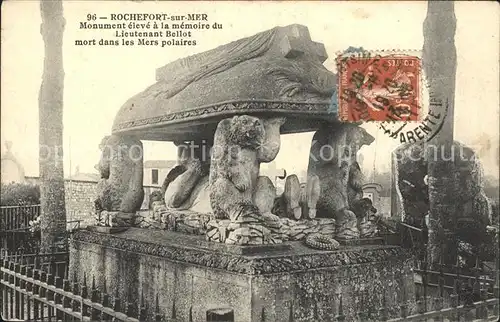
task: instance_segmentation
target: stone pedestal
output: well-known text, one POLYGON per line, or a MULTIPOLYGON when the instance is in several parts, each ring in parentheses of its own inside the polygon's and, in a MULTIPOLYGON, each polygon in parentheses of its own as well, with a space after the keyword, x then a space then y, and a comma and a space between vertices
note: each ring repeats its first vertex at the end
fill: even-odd
POLYGON ((121 299, 136 303, 143 293, 152 313, 157 294, 160 310, 165 318, 188 322, 190 313, 193 321, 207 321, 207 314, 220 311, 234 312, 234 322, 260 321, 333 321, 339 310, 339 294, 342 293, 342 308, 346 321, 358 320, 358 312, 370 310, 377 315, 383 301, 383 292, 385 288, 385 301, 389 317, 396 316, 403 301, 411 308, 415 300, 413 276, 410 255, 399 247, 382 245, 344 246, 334 251, 323 251, 310 249, 301 242, 287 242, 279 245, 239 246, 208 242, 202 236, 188 235, 173 232, 132 228, 112 235, 88 230, 81 230, 75 233, 71 242, 70 275, 76 274, 81 279, 86 272, 87 280, 94 278, 98 287, 102 287, 105 279, 108 292, 114 294, 118 291, 121 299))

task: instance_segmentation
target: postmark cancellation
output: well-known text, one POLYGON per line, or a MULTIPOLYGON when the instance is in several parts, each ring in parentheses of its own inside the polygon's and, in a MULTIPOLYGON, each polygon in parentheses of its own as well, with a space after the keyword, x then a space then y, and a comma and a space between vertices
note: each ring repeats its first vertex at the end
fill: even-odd
POLYGON ((367 50, 353 47, 337 55, 338 85, 337 91, 338 109, 338 117, 341 122, 376 122, 383 133, 403 143, 408 142, 425 141, 432 137, 440 128, 446 114, 445 101, 438 105, 428 90, 427 81, 422 66, 422 52, 417 50, 367 50))
POLYGON ((369 51, 362 50, 353 52, 347 51, 337 56, 337 66, 339 74, 338 90, 339 116, 341 121, 355 122, 360 121, 416 121, 420 119, 421 113, 421 98, 422 74, 420 53, 416 51, 369 51))

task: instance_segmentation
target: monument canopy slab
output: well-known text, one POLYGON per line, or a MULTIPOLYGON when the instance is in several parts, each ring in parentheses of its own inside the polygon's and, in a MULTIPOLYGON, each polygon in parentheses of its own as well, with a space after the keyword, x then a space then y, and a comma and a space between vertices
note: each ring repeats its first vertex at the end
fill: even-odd
POLYGON ((213 134, 218 123, 221 119, 241 114, 269 117, 279 115, 287 117, 287 121, 282 127, 282 133, 290 133, 316 130, 323 121, 336 121, 337 117, 336 110, 330 108, 331 98, 336 88, 336 75, 325 68, 322 63, 328 58, 323 44, 312 41, 307 27, 300 25, 291 25, 283 27, 278 27, 223 45, 211 50, 174 61, 156 70, 156 83, 128 100, 120 109, 113 124, 113 133, 135 135, 140 139, 169 141, 194 139, 213 134))

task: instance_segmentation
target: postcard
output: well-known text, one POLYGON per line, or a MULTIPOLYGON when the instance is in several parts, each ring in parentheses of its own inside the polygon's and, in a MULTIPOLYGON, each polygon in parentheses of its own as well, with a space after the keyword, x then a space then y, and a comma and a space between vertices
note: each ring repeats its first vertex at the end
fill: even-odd
POLYGON ((499 158, 500 79, 499 74, 500 8, 496 2, 408 1, 111 1, 14 0, 2 2, 1 61, 1 269, 2 319, 33 320, 58 319, 140 321, 403 321, 437 317, 451 321, 498 318, 499 158))

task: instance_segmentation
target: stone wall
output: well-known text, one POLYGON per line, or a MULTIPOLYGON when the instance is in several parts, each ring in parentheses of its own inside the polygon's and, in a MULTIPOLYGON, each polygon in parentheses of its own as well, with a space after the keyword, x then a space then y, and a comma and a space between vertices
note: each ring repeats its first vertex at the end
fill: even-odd
MULTIPOLYGON (((65 179, 65 200, 67 221, 81 220, 80 225, 83 227, 92 224, 94 211, 94 201, 96 197, 96 186, 97 182, 93 181, 73 180, 65 179)), ((26 177, 27 182, 33 184, 39 184, 39 177, 26 177)))
POLYGON ((80 226, 87 226, 92 224, 94 219, 94 201, 96 198, 96 182, 90 181, 73 181, 65 180, 65 196, 67 219, 68 221, 75 220, 81 220, 80 226))
MULTIPOLYGON (((84 227, 93 224, 94 216, 94 201, 97 195, 96 188, 97 182, 95 181, 73 180, 65 179, 65 197, 67 221, 80 220, 81 227, 84 227)), ((141 209, 148 209, 149 196, 153 191, 161 189, 159 187, 151 186, 144 186, 145 194, 144 200, 141 209)), ((39 184, 39 177, 26 177, 26 182, 33 184, 39 184)))

